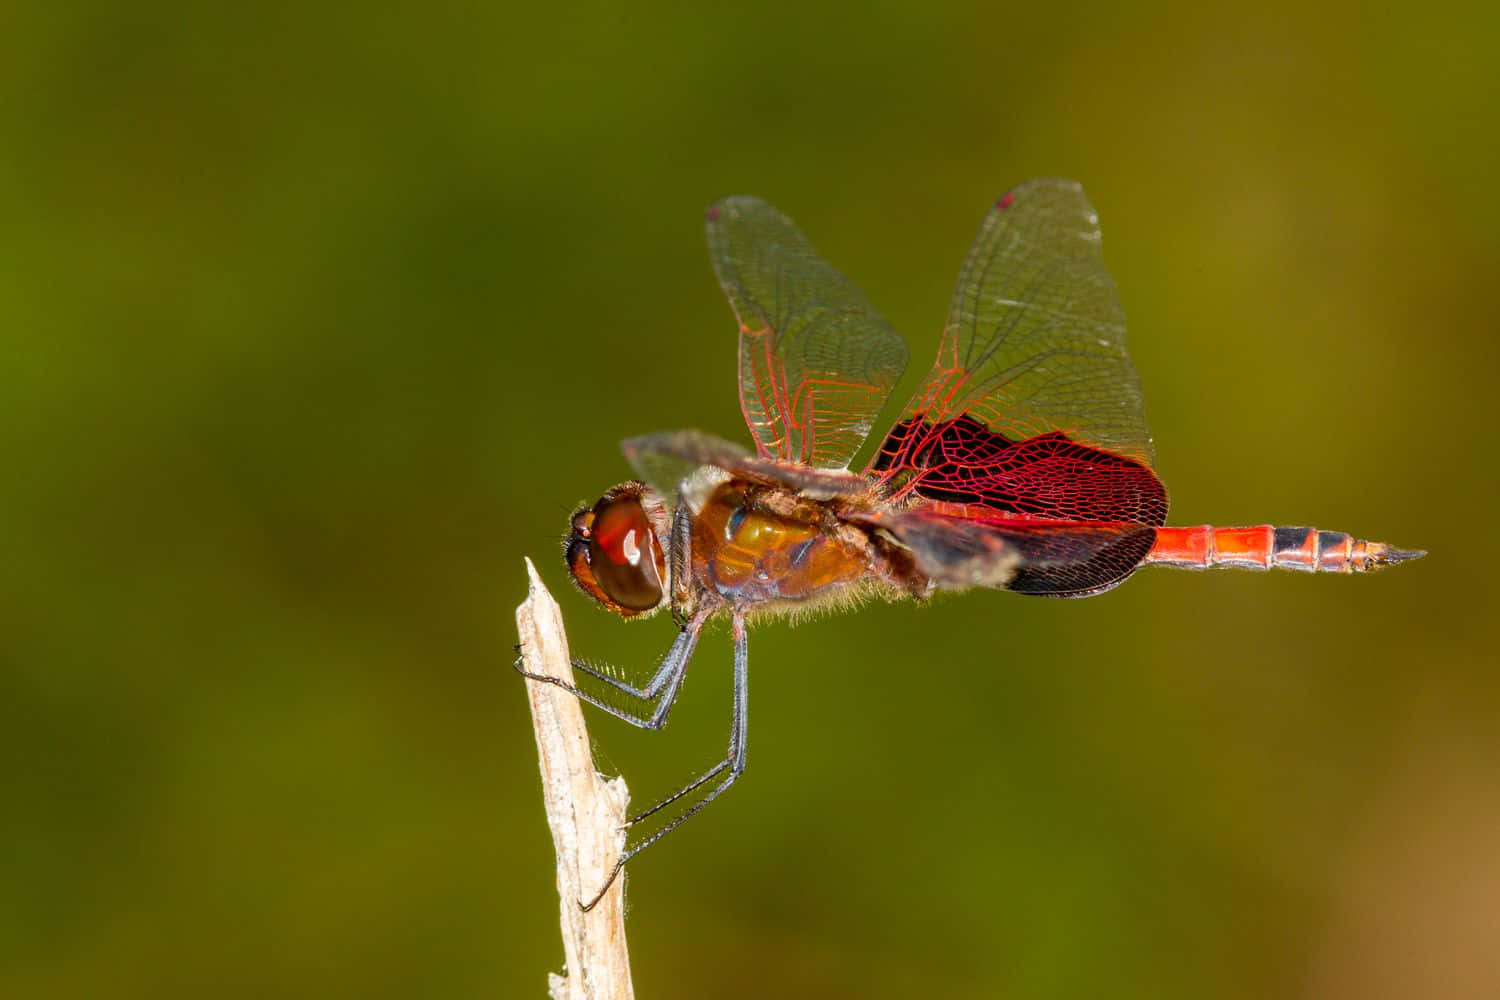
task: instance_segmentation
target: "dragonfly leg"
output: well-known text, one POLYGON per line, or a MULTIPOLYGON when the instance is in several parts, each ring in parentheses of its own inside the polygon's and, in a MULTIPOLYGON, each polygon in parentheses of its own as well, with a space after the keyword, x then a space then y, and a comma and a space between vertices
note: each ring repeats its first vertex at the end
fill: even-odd
POLYGON ((639 728, 656 731, 663 728, 680 689, 687 665, 694 652, 702 624, 702 618, 694 618, 682 628, 653 676, 644 686, 638 687, 612 676, 595 666, 576 659, 570 659, 571 666, 591 681, 601 682, 610 688, 640 703, 645 711, 637 712, 609 702, 604 697, 550 675, 538 674, 524 669, 524 657, 518 656, 514 664, 514 669, 524 677, 562 688, 581 700, 639 728))
POLYGON ((592 909, 608 890, 628 862, 648 847, 654 844, 698 813, 733 784, 745 770, 747 739, 747 637, 743 619, 737 615, 733 621, 734 657, 733 701, 731 727, 726 758, 671 795, 634 816, 628 822, 634 824, 657 813, 701 788, 715 779, 719 779, 702 797, 648 836, 624 851, 602 886, 591 900, 580 904, 585 911, 592 909))

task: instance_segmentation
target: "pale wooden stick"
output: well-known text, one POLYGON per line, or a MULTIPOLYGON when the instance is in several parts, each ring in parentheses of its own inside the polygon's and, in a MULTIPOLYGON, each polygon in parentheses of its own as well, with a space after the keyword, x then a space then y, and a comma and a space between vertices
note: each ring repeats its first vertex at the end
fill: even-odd
MULTIPOLYGON (((526 681, 539 757, 544 803, 556 850, 561 925, 567 976, 550 975, 549 984, 553 1000, 631 1000, 633 992, 623 917, 623 878, 619 878, 591 911, 583 912, 579 901, 591 898, 611 872, 623 848, 628 794, 623 778, 603 779, 593 767, 589 740, 579 699, 555 685, 530 680, 526 681)), ((527 559, 530 581, 528 598, 517 608, 517 621, 526 671, 574 682, 559 608, 527 559)))

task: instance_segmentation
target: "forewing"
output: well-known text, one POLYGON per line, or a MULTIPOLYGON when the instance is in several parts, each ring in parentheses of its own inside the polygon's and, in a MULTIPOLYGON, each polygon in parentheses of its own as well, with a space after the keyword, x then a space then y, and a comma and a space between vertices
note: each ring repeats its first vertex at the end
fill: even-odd
POLYGON ((665 498, 675 497, 682 482, 698 467, 708 465, 730 468, 751 455, 743 446, 696 430, 679 430, 649 434, 621 441, 621 451, 640 477, 665 498))
POLYGON ((1126 353, 1123 310, 1102 258, 1098 218, 1078 183, 1047 178, 1022 185, 1000 200, 985 219, 961 271, 935 365, 870 464, 888 481, 910 471, 902 488, 931 498, 982 504, 1021 515, 1068 520, 1118 520, 1161 525, 1166 517, 1166 493, 1150 468, 1152 454, 1139 381, 1126 353))
POLYGON ((734 443, 696 430, 676 430, 645 435, 621 441, 622 452, 639 476, 666 498, 675 497, 682 482, 700 466, 715 466, 740 477, 797 488, 814 497, 861 493, 870 489, 870 482, 861 476, 845 472, 810 468, 761 457, 734 443))
POLYGON ((825 262, 790 221, 767 203, 751 197, 733 197, 713 205, 707 213, 707 238, 714 269, 739 323, 740 398, 745 418, 762 457, 830 469, 844 469, 865 439, 873 421, 906 367, 906 343, 849 280, 825 262))
POLYGON ((903 512, 876 513, 860 519, 888 531, 910 551, 917 568, 942 588, 955 589, 977 586, 1000 588, 1027 594, 1056 597, 1087 597, 1119 585, 1138 567, 1154 543, 1155 531, 1151 526, 1116 522, 1064 522, 995 516, 973 508, 938 503, 903 512))

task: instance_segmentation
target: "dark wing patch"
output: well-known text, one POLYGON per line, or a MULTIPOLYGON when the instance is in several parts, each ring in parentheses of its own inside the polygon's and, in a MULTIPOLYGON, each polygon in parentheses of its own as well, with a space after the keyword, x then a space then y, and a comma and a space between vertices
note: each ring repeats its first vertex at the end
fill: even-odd
POLYGON ((858 519, 883 529, 909 549, 917 568, 946 590, 983 585, 1038 596, 1065 597, 1090 596, 1115 587, 1131 575, 1152 548, 1156 529, 1147 525, 1104 522, 1064 522, 985 515, 956 505, 935 504, 900 513, 874 513, 858 519))

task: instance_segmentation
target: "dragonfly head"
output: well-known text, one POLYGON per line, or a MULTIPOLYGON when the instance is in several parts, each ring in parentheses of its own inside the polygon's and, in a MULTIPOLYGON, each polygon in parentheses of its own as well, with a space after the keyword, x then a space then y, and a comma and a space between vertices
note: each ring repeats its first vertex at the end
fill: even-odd
POLYGON ((630 481, 611 488, 594 505, 582 507, 572 515, 566 547, 567 566, 575 584, 609 610, 627 619, 655 612, 667 603, 669 572, 667 556, 670 518, 660 494, 642 482, 630 481))

